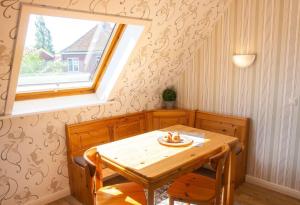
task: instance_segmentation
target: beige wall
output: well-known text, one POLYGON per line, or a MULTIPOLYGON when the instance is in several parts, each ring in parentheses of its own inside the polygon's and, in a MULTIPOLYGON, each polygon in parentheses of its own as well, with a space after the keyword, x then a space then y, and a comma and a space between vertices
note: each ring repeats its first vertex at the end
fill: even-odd
MULTIPOLYGON (((76 109, 44 114, 37 114, 30 116, 0 120, 0 205, 25 204, 38 199, 42 201, 46 198, 52 197, 58 193, 63 193, 68 187, 68 179, 66 157, 65 134, 65 124, 110 116, 160 107, 160 92, 167 85, 173 84, 175 79, 190 63, 198 42, 209 33, 230 0, 205 0, 193 1, 161 0, 50 0, 23 0, 23 2, 46 5, 89 12, 96 12, 147 19, 152 19, 151 28, 147 31, 145 40, 140 43, 127 64, 113 93, 116 103, 90 107, 84 107, 76 109)), ((16 24, 19 13, 20 0, 0 0, 0 115, 3 114, 9 81, 10 65, 16 34, 16 24)))
POLYGON ((234 0, 229 9, 218 23, 209 37, 199 47, 193 58, 191 65, 180 78, 177 87, 179 94, 179 105, 184 107, 209 111, 250 117, 252 121, 252 131, 249 144, 250 148, 248 167, 248 174, 255 177, 300 191, 300 78, 300 0, 234 0), (257 53, 257 59, 254 65, 245 69, 234 67, 231 61, 232 53, 257 53), (296 102, 295 106, 289 102, 294 98, 296 102))

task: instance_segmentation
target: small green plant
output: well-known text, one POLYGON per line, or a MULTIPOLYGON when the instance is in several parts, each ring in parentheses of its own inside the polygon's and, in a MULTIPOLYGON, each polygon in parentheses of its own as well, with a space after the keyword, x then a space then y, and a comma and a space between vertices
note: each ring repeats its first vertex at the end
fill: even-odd
POLYGON ((175 101, 177 96, 176 93, 176 91, 174 89, 170 88, 166 88, 163 92, 162 96, 164 101, 175 101))

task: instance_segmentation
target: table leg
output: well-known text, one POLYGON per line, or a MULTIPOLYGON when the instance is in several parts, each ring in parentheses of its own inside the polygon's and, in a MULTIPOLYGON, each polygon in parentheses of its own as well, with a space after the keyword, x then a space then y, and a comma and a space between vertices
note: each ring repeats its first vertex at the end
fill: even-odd
POLYGON ((154 199, 155 195, 154 197, 155 192, 152 188, 148 188, 147 199, 147 205, 154 205, 154 199))
POLYGON ((236 155, 235 153, 231 151, 229 154, 229 158, 227 161, 227 163, 225 171, 225 182, 224 193, 223 204, 228 205, 233 205, 234 195, 235 183, 235 179, 236 161, 236 155))

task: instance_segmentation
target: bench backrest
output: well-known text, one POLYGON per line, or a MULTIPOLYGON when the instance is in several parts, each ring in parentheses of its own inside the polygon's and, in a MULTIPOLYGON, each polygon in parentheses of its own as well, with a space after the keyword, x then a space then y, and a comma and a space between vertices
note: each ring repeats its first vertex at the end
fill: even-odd
POLYGON ((68 157, 71 158, 77 156, 82 156, 85 150, 93 146, 110 142, 131 136, 143 133, 146 131, 145 113, 143 112, 141 113, 132 114, 106 119, 94 120, 70 125, 66 125, 67 137, 67 141, 68 157))
POLYGON ((197 111, 195 117, 195 127, 197 128, 215 132, 231 136, 238 138, 243 147, 243 151, 238 155, 236 164, 238 164, 236 172, 236 184, 238 185, 244 182, 245 180, 247 158, 247 154, 249 129, 249 119, 239 117, 222 115, 218 114, 197 111))

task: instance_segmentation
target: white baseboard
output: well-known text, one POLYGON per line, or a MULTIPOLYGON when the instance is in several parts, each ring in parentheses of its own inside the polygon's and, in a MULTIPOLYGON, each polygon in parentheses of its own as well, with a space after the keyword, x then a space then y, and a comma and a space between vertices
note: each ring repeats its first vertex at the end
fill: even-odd
POLYGON ((264 188, 272 190, 294 198, 300 199, 300 191, 293 189, 267 181, 262 179, 257 178, 252 176, 246 175, 246 182, 248 182, 248 183, 263 187, 264 188))
POLYGON ((50 203, 59 199, 67 196, 70 195, 70 189, 68 186, 67 188, 57 192, 49 194, 38 199, 33 201, 31 201, 25 204, 28 205, 44 205, 48 203, 50 203))

